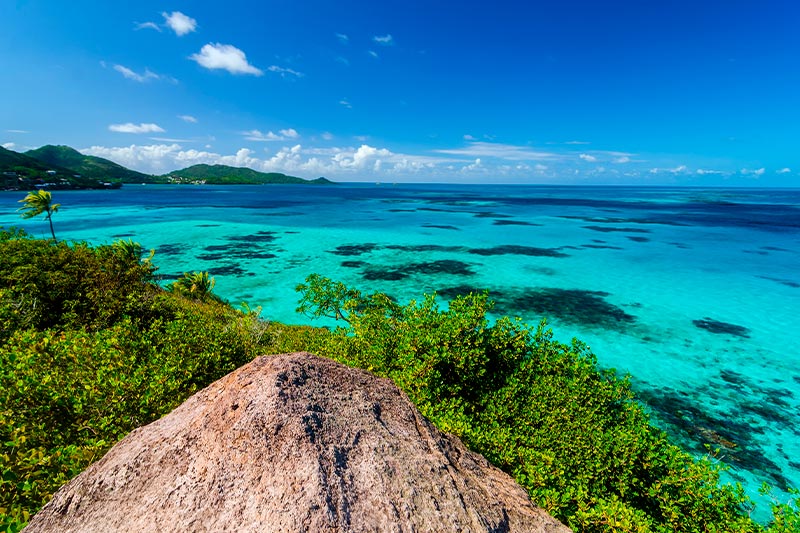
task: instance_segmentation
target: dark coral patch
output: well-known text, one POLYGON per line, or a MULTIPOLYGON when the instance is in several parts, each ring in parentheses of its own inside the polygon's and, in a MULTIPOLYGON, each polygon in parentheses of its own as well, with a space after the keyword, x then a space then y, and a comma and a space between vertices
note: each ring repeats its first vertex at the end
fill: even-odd
POLYGON ((188 246, 184 244, 165 244, 160 246, 156 249, 156 253, 160 255, 179 255, 187 252, 188 246))
POLYGON ((389 245, 385 246, 386 249, 397 250, 399 251, 416 253, 423 252, 463 252, 467 250, 465 247, 457 246, 448 246, 427 244, 429 245, 389 245))
POLYGON ((412 263, 398 267, 371 267, 365 270, 362 275, 365 280, 383 280, 394 281, 404 279, 412 275, 438 275, 443 274, 465 276, 475 275, 469 264, 455 260, 438 260, 435 261, 412 263))
POLYGON ((577 289, 544 288, 524 290, 497 298, 497 309, 500 314, 519 315, 528 315, 532 313, 561 320, 568 323, 579 324, 585 326, 621 331, 636 321, 636 317, 627 313, 621 308, 610 303, 605 299, 610 293, 598 291, 590 291, 577 289))
POLYGON ((650 239, 645 237, 635 236, 627 236, 628 239, 634 242, 642 243, 651 241, 650 240, 650 239))
POLYGON ((240 267, 235 265, 224 265, 217 267, 208 269, 208 273, 212 275, 227 276, 235 276, 239 277, 246 276, 255 276, 255 274, 251 272, 248 272, 240 267))
POLYGON ((483 256, 506 255, 517 255, 541 257, 557 257, 559 258, 568 257, 568 254, 561 252, 556 249, 535 247, 519 245, 501 245, 489 248, 473 248, 468 250, 469 253, 483 256))
POLYGON ((117 234, 112 236, 112 238, 117 239, 124 238, 128 238, 136 236, 136 234, 134 233, 120 233, 122 234, 117 234))
POLYGON ((348 245, 341 245, 336 247, 336 249, 327 251, 330 253, 341 256, 355 256, 370 253, 378 248, 378 245, 374 243, 362 243, 364 244, 348 245))
POLYGON ((651 233, 651 231, 646 229, 636 228, 623 227, 605 226, 600 226, 592 225, 590 226, 583 226, 584 229, 606 233, 616 232, 633 233, 651 233))
POLYGON ((276 232, 268 231, 260 231, 250 235, 237 236, 233 236, 227 237, 227 240, 232 241, 240 241, 252 243, 261 243, 272 242, 277 239, 276 232))
POLYGON ((585 244, 580 246, 580 248, 589 249, 601 249, 620 250, 624 250, 624 248, 616 246, 611 245, 593 244, 585 244))
POLYGON ((655 390, 639 391, 638 395, 654 412, 655 417, 668 425, 671 435, 679 439, 680 443, 698 453, 707 453, 706 446, 724 449, 723 460, 738 467, 769 477, 777 486, 784 490, 789 486, 789 481, 783 473, 779 465, 769 458, 758 445, 755 435, 765 432, 762 428, 740 420, 740 413, 723 413, 717 414, 703 408, 703 404, 693 401, 687 394, 666 388, 655 390))
POLYGON ((493 225, 502 226, 542 226, 542 224, 535 223, 524 221, 498 219, 493 221, 493 225))
POLYGON ((340 263, 341 266, 347 268, 360 268, 364 267, 368 265, 368 263, 363 261, 344 261, 340 263))
POLYGON ((744 338, 749 338, 749 329, 743 326, 716 320, 706 316, 704 319, 693 320, 692 323, 697 327, 715 334, 724 334, 744 338))
POLYGON ((430 228, 448 230, 460 231, 460 228, 450 225, 425 224, 421 226, 425 228, 430 228))
POLYGON ((759 278, 776 282, 785 286, 793 288, 800 288, 800 283, 788 279, 771 277, 767 276, 758 276, 759 278))

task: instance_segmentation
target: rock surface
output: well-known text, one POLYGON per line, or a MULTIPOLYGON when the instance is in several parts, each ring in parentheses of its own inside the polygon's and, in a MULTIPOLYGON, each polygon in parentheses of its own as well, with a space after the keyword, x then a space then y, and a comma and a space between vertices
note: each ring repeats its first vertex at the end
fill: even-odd
POLYGON ((525 492, 510 477, 464 447, 459 439, 439 433, 390 381, 305 353, 261 357, 200 391, 167 416, 129 434, 96 463, 63 487, 29 524, 25 532, 119 532, 126 531, 257 532, 410 531, 566 532, 571 531, 531 503, 525 492))

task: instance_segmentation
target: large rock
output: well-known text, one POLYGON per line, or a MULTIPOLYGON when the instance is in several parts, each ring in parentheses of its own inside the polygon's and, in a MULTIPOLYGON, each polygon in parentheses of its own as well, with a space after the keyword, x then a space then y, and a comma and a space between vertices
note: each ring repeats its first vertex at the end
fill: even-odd
POLYGON ((409 531, 483 531, 566 532, 570 530, 530 503, 526 493, 510 477, 464 447, 459 439, 439 433, 390 381, 305 353, 259 358, 200 391, 164 418, 132 432, 96 463, 65 486, 31 521, 25 532, 100 532, 131 531, 254 532, 409 531))

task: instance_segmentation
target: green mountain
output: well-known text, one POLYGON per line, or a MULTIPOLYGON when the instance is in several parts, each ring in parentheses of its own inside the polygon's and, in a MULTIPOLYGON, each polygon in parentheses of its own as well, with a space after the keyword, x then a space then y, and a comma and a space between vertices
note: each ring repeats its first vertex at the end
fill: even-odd
POLYGON ((209 184, 331 184, 332 182, 323 177, 312 180, 306 180, 301 178, 280 173, 263 173, 248 168, 234 167, 223 165, 216 165, 198 164, 161 176, 171 183, 202 182, 209 184))
POLYGON ((0 190, 11 190, 30 189, 38 185, 49 184, 51 188, 84 188, 97 187, 97 180, 89 180, 81 176, 76 176, 78 172, 60 165, 47 163, 30 156, 0 147, 0 190))
POLYGON ((102 182, 139 183, 156 183, 157 181, 154 176, 131 170, 109 160, 94 156, 87 156, 68 146, 61 146, 47 145, 40 148, 26 152, 25 154, 46 164, 65 167, 87 179, 102 182))
POLYGON ((247 168, 200 164, 159 176, 150 175, 131 170, 109 160, 94 156, 87 156, 68 146, 47 145, 23 154, 0 147, 0 190, 23 190, 45 185, 52 189, 89 188, 117 187, 124 183, 169 184, 174 183, 235 184, 329 184, 334 183, 322 177, 312 180, 308 180, 280 173, 263 173, 247 168))

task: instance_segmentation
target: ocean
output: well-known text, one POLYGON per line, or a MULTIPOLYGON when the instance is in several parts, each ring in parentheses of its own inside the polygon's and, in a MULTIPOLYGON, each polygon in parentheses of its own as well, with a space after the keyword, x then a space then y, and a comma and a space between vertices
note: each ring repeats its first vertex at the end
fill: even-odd
MULTIPOLYGON (((753 498, 764 480, 780 490, 800 484, 800 189, 736 189, 387 184, 341 184, 333 186, 126 186, 119 190, 53 192, 54 201, 62 205, 53 220, 58 238, 101 244, 128 237, 156 251, 154 261, 166 282, 194 269, 208 271, 216 278, 215 292, 230 302, 261 306, 263 318, 290 323, 311 323, 296 311, 296 285, 315 272, 366 292, 383 291, 403 302, 436 291, 444 305, 454 295, 485 288, 496 302, 495 314, 516 315, 534 325, 544 316, 559 340, 582 339, 594 350, 600 365, 631 376, 632 386, 653 415, 654 422, 685 448, 701 456, 708 445, 721 450, 721 460, 730 467, 724 480, 741 482, 753 498)), ((45 218, 22 220, 16 211, 24 192, 1 192, 0 226, 20 226, 35 236, 50 236, 45 218)))

